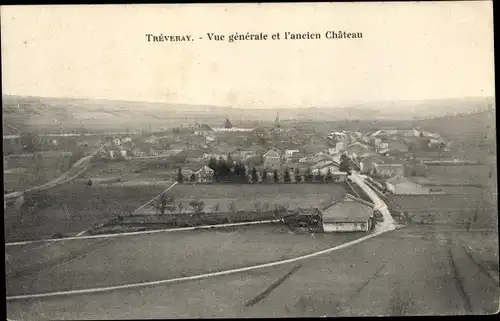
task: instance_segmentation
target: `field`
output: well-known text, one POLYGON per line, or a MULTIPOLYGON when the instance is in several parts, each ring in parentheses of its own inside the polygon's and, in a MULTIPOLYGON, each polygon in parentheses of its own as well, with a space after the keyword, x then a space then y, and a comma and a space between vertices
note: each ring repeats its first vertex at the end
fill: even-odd
POLYGON ((435 184, 453 184, 474 185, 478 184, 483 185, 487 184, 492 179, 496 179, 496 173, 492 171, 494 166, 489 165, 427 165, 427 177, 431 180, 435 182, 435 184), (492 176, 489 177, 491 171, 492 176))
POLYGON ((349 233, 341 235, 327 234, 297 234, 280 225, 261 225, 244 227, 131 236, 120 238, 97 240, 64 241, 65 245, 56 244, 38 248, 34 257, 33 250, 25 250, 18 248, 6 248, 7 291, 8 295, 46 292, 159 280, 231 269, 291 258, 325 249, 367 235, 363 233, 349 233))
POLYGON ((418 221, 424 220, 430 223, 448 224, 464 226, 468 220, 472 220, 472 227, 493 229, 497 227, 498 221, 497 208, 497 204, 492 201, 490 193, 486 189, 484 194, 449 194, 421 195, 388 195, 390 209, 399 212, 407 212, 418 221))
POLYGON ((59 186, 32 196, 25 196, 25 201, 20 208, 13 204, 6 209, 5 222, 5 232, 7 241, 25 240, 51 237, 57 233, 68 234, 72 235, 91 227, 96 224, 102 223, 120 214, 127 214, 135 210, 170 186, 170 182, 165 182, 161 185, 143 186, 118 186, 96 185, 88 186, 82 183, 76 183, 59 186))
POLYGON ((88 179, 117 178, 119 177, 122 181, 146 179, 152 179, 152 178, 160 180, 165 179, 171 179, 176 177, 176 167, 172 164, 170 164, 160 158, 156 159, 144 159, 121 161, 111 161, 97 160, 93 162, 91 166, 82 177, 84 179, 88 179))
POLYGON ((4 169, 4 190, 20 190, 43 184, 57 177, 70 168, 74 158, 66 157, 61 152, 45 152, 40 158, 35 158, 34 154, 24 154, 17 156, 10 156, 5 158, 6 166, 4 169))
POLYGON ((468 233, 464 233, 460 235, 461 240, 469 254, 478 265, 482 266, 486 270, 490 271, 498 276, 499 268, 499 255, 498 228, 495 233, 476 232, 473 230, 468 233))
MULTIPOLYGON (((270 209, 277 205, 282 205, 286 206, 290 209, 299 208, 323 207, 342 197, 346 192, 345 186, 338 184, 254 184, 195 185, 181 184, 176 186, 167 194, 174 198, 174 203, 184 202, 185 206, 182 212, 190 212, 194 210, 188 206, 191 200, 202 200, 205 204, 204 211, 209 212, 214 211, 214 206, 219 205, 219 211, 230 211, 228 207, 234 202, 237 211, 255 211, 257 202, 270 209)), ((145 209, 144 213, 148 213, 152 210, 145 209)))

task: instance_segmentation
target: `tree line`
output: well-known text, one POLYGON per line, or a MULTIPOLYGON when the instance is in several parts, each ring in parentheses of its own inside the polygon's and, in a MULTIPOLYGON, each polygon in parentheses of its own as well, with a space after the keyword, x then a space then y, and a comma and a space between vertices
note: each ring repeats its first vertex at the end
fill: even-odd
MULTIPOLYGON (((211 181, 217 183, 268 183, 272 182, 277 183, 323 182, 334 182, 335 178, 330 169, 325 173, 318 171, 314 174, 310 166, 303 175, 297 167, 293 172, 287 167, 282 173, 275 168, 271 176, 266 169, 259 172, 254 166, 248 174, 246 167, 240 162, 233 162, 229 157, 228 160, 211 158, 207 166, 213 170, 213 174, 211 181)), ((179 166, 177 174, 177 182, 181 183, 186 182, 195 182, 196 178, 194 173, 185 178, 179 166)), ((350 172, 352 165, 349 158, 346 155, 341 161, 339 170, 343 172, 350 172)))

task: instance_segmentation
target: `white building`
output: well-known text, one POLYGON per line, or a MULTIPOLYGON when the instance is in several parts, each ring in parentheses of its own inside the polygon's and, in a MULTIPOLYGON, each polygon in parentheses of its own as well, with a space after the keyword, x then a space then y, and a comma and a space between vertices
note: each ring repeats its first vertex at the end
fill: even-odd
POLYGON ((390 192, 394 194, 405 195, 414 195, 429 194, 430 192, 429 188, 427 188, 401 175, 397 175, 386 181, 386 187, 390 192))
POLYGON ((230 128, 214 128, 213 131, 216 132, 250 132, 254 130, 254 128, 237 128, 234 127, 230 128))
POLYGON ((347 193, 343 198, 334 203, 322 212, 322 223, 324 232, 351 232, 360 231, 367 232, 372 228, 373 205, 370 203, 355 197, 347 193))
POLYGON ((217 139, 213 136, 209 135, 210 136, 205 136, 205 139, 207 143, 215 142, 216 140, 217 139))
POLYGON ((294 153, 296 153, 300 151, 296 149, 288 149, 286 150, 285 151, 285 157, 292 157, 294 153))
POLYGON ((325 175, 329 172, 333 174, 339 172, 339 164, 333 161, 328 161, 324 160, 326 161, 321 161, 311 167, 311 170, 312 174, 316 175, 321 172, 321 175, 325 175))

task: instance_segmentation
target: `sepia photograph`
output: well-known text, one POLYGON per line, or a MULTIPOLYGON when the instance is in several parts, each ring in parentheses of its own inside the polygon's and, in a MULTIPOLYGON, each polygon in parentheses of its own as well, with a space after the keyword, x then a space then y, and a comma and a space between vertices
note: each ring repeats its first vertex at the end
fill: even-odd
POLYGON ((431 1, 421 2, 61 5, 1 6, 1 47, 6 320, 67 320, 229 318, 355 317, 491 315, 500 311, 493 1, 431 1))

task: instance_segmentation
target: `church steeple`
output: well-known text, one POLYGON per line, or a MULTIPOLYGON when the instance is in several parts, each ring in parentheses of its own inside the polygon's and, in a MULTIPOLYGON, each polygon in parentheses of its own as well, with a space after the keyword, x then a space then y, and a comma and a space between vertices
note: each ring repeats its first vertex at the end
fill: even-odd
POLYGON ((277 113, 274 125, 274 128, 280 128, 280 125, 279 114, 277 113))
POLYGON ((233 127, 233 126, 228 117, 225 120, 224 125, 223 123, 223 128, 229 129, 233 127))

